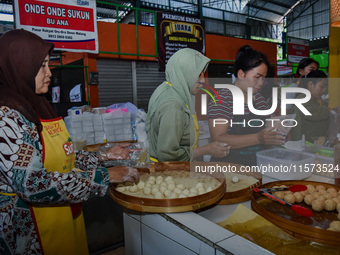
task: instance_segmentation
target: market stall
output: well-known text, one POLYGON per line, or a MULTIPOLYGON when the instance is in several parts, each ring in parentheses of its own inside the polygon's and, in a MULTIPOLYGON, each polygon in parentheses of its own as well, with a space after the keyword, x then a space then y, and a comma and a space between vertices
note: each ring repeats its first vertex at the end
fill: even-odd
MULTIPOLYGON (((336 174, 334 170, 334 152, 331 148, 316 144, 308 146, 302 150, 292 150, 291 148, 273 147, 257 153, 257 166, 245 166, 223 162, 209 162, 209 158, 203 157, 204 161, 190 162, 172 162, 148 163, 147 148, 138 142, 122 143, 118 141, 85 146, 87 150, 100 151, 102 155, 110 154, 118 156, 109 160, 103 159, 102 166, 109 166, 122 164, 137 167, 142 175, 138 184, 126 183, 110 186, 110 197, 123 208, 125 249, 127 254, 246 254, 293 254, 298 247, 312 254, 324 253, 337 254, 340 237, 340 233, 329 229, 333 221, 340 222, 337 213, 339 209, 335 208, 318 212, 311 203, 304 201, 305 194, 301 201, 296 201, 296 205, 305 207, 314 213, 313 217, 303 218, 293 210, 260 194, 253 194, 254 188, 268 188, 295 185, 313 186, 323 185, 325 190, 332 189, 337 192, 335 199, 339 199, 340 186, 334 186, 336 174)), ((200 135, 200 142, 204 144, 209 137, 207 130, 200 135)), ((98 121, 93 121, 93 126, 98 125, 98 121)), ((205 131, 203 121, 200 128, 205 131)))
MULTIPOLYGON (((326 170, 320 171, 309 169, 309 164, 320 163, 320 160, 328 166, 334 162, 333 155, 324 156, 319 153, 331 153, 332 149, 317 147, 304 152, 299 152, 281 148, 273 148, 260 154, 261 165, 281 166, 282 170, 284 165, 292 164, 298 167, 302 165, 308 167, 298 175, 298 171, 282 174, 281 172, 252 175, 243 173, 243 175, 257 178, 256 183, 242 189, 226 192, 218 202, 213 204, 206 204, 204 199, 199 206, 189 207, 184 210, 176 210, 170 205, 167 209, 164 202, 158 204, 158 210, 153 212, 147 206, 148 201, 140 197, 138 208, 132 202, 128 203, 117 200, 117 192, 111 194, 114 200, 124 206, 124 225, 125 247, 127 254, 271 254, 295 254, 297 247, 312 254, 337 254, 340 237, 338 232, 327 230, 332 221, 338 221, 336 210, 318 212, 314 211, 314 218, 306 220, 291 209, 259 194, 253 195, 253 188, 270 187, 286 184, 287 187, 295 184, 312 185, 316 186, 321 185, 326 189, 335 188, 339 193, 340 187, 334 185, 335 171, 326 170), (259 199, 273 204, 277 211, 272 212, 256 202, 259 199), (274 157, 274 161, 265 161, 268 156, 274 157), (288 221, 283 214, 290 215, 288 221), (278 217, 273 221, 276 213, 278 217), (262 225, 267 227, 262 229, 262 225)), ((179 167, 190 169, 189 163, 182 162, 174 164, 161 163, 161 168, 169 168, 173 170, 179 167)), ((232 171, 233 167, 240 169, 239 165, 224 163, 220 163, 221 169, 228 169, 232 171)), ((300 201, 299 205, 312 210, 312 206, 300 201)), ((201 166, 214 165, 214 162, 199 162, 201 166)), ((226 181, 226 186, 232 187, 235 183, 226 181)), ((191 197, 174 200, 183 200, 192 201, 191 197)))
MULTIPOLYGON (((144 213, 128 210, 124 210, 124 216, 125 246, 127 254, 272 254, 270 251, 216 224, 225 220, 234 213, 238 206, 242 205, 249 209, 252 209, 251 201, 246 201, 238 204, 222 205, 218 205, 196 212, 171 213, 161 214, 144 213)), ((332 184, 335 180, 318 175, 312 175, 307 180, 327 183, 332 184)), ((263 177, 263 183, 268 183, 277 180, 267 177, 263 177)), ((323 246, 315 248, 314 253, 326 248, 323 246)))

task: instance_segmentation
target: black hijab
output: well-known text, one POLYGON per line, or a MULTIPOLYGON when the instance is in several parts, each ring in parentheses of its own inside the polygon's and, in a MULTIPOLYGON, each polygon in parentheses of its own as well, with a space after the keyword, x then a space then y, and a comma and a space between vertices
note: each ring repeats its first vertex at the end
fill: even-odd
POLYGON ((21 29, 7 32, 0 37, 0 105, 9 107, 18 111, 25 116, 28 120, 37 124, 41 132, 41 126, 40 119, 48 119, 55 118, 56 114, 44 95, 37 95, 35 92, 35 78, 46 56, 52 52, 54 44, 45 41, 38 36, 30 32, 21 29))

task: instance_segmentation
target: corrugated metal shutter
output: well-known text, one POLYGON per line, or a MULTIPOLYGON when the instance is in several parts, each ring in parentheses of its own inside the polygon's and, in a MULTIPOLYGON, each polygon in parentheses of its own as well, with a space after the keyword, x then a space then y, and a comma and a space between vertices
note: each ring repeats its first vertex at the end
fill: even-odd
POLYGON ((137 100, 138 108, 141 108, 147 111, 148 102, 153 92, 157 87, 159 85, 165 80, 165 72, 158 71, 159 67, 158 62, 136 62, 137 84, 137 100))
MULTIPOLYGON (((115 103, 134 102, 133 97, 132 65, 132 61, 119 60, 97 59, 97 68, 99 75, 98 95, 99 99, 99 106, 107 106, 115 103)), ((147 111, 148 102, 153 92, 159 84, 161 84, 165 79, 165 73, 158 71, 159 67, 157 62, 146 62, 138 61, 136 64, 137 96, 137 107, 147 111)))
POLYGON ((133 102, 132 84, 132 80, 131 61, 120 60, 98 59, 97 62, 97 70, 99 75, 98 94, 99 102, 99 106, 108 106, 116 103, 133 102))

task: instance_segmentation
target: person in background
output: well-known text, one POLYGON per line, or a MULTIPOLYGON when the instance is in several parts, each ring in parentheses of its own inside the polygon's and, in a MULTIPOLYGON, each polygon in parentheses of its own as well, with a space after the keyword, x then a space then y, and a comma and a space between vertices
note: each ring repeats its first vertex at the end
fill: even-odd
MULTIPOLYGON (((321 97, 326 91, 328 83, 327 75, 323 71, 319 70, 313 70, 306 75, 305 78, 301 78, 300 87, 310 90, 311 98, 307 103, 302 104, 312 115, 306 115, 302 113, 300 109, 294 105, 294 111, 296 114, 297 127, 296 125, 290 132, 291 140, 301 140, 304 134, 306 140, 313 143, 313 137, 319 137, 326 136, 328 130, 329 124, 329 119, 330 109, 326 106, 322 105, 322 99, 321 97)), ((296 97, 299 98, 304 98, 305 94, 301 94, 296 97)), ((340 107, 337 107, 333 109, 339 113, 340 107)))
POLYGON ((299 63, 297 68, 296 75, 297 80, 296 84, 299 86, 301 78, 304 77, 312 71, 314 70, 318 70, 319 68, 319 62, 311 58, 303 58, 299 63))
POLYGON ((215 142, 197 148, 198 138, 198 124, 195 109, 195 100, 194 96, 203 85, 197 81, 204 83, 204 73, 210 60, 197 51, 189 48, 178 50, 168 61, 166 67, 166 81, 159 85, 152 95, 149 102, 149 107, 146 120, 146 130, 149 142, 150 157, 154 162, 161 161, 189 161, 205 155, 212 155, 216 157, 225 157, 228 153, 228 148, 225 143, 215 142))
MULTIPOLYGON (((319 66, 319 63, 315 60, 311 58, 304 58, 299 62, 295 76, 292 83, 287 86, 290 87, 299 87, 300 82, 301 78, 305 77, 307 74, 313 70, 318 70, 319 66)), ((292 104, 288 104, 286 107, 287 109, 287 113, 289 114, 293 114, 294 112, 294 108, 292 104)), ((287 99, 291 99, 296 98, 297 94, 292 92, 286 94, 287 99)))
POLYGON ((110 183, 117 183, 127 181, 135 182, 139 180, 139 175, 136 169, 124 166, 115 168, 100 168, 97 155, 80 151, 75 155, 70 137, 62 118, 58 118, 44 95, 48 90, 52 73, 49 67, 49 57, 54 47, 54 44, 45 41, 35 34, 21 29, 10 31, 1 36, 0 41, 0 198, 0 254, 88 254, 88 250, 81 203, 93 196, 104 196, 110 183))
MULTIPOLYGON (((245 165, 256 165, 256 152, 265 148, 265 145, 279 145, 283 143, 285 139, 280 132, 274 131, 274 127, 265 128, 265 125, 260 125, 262 120, 265 124, 265 119, 269 116, 259 116, 251 113, 248 107, 247 100, 248 88, 252 88, 254 107, 258 110, 264 110, 269 109, 265 99, 258 91, 261 87, 266 76, 269 64, 268 60, 264 54, 253 49, 250 46, 246 45, 239 49, 234 66, 234 76, 236 77, 235 86, 239 88, 243 93, 244 97, 244 115, 233 115, 233 95, 229 89, 222 89, 218 91, 222 104, 215 105, 212 99, 208 105, 208 114, 210 133, 213 140, 219 142, 226 143, 231 146, 230 152, 228 156, 222 159, 223 161, 245 165), (222 120, 227 124, 219 124, 214 126, 214 119, 222 120), (247 121, 255 119, 257 123, 252 122, 250 127, 247 121), (237 124, 231 125, 232 122, 237 124)), ((211 161, 222 161, 216 158, 212 158, 211 161)))

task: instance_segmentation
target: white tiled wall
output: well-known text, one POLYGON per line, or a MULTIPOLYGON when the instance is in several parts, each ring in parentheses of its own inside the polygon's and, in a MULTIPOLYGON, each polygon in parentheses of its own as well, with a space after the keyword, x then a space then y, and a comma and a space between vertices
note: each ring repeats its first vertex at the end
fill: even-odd
POLYGON ((129 215, 125 213, 123 214, 124 226, 124 231, 125 249, 126 255, 142 255, 141 231, 140 222, 138 221, 134 218, 129 216, 129 215))
POLYGON ((142 245, 143 254, 148 255, 148 254, 153 255, 172 255, 176 254, 181 255, 194 255, 198 254, 190 250, 181 244, 175 241, 144 225, 142 225, 142 231, 143 247, 142 245))

